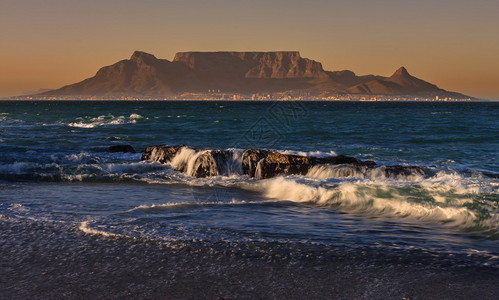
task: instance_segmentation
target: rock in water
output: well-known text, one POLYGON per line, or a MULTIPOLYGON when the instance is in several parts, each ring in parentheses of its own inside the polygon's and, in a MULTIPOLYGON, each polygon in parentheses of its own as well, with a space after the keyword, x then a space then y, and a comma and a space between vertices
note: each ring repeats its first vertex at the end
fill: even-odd
POLYGON ((355 158, 342 155, 337 155, 339 156, 330 157, 318 158, 318 163, 325 164, 355 164, 360 162, 355 158))
POLYGON ((233 160, 234 151, 228 150, 208 150, 187 148, 183 145, 175 146, 157 145, 147 147, 142 155, 141 160, 157 161, 164 164, 171 163, 176 170, 195 177, 229 176, 231 167, 234 162, 240 163, 243 174, 253 177, 264 179, 282 175, 306 175, 313 166, 320 165, 346 165, 354 168, 337 170, 341 176, 354 176, 370 170, 380 172, 385 176, 394 178, 398 177, 421 176, 426 175, 422 168, 415 166, 381 166, 375 169, 375 162, 369 161, 360 161, 355 158, 341 155, 332 157, 321 157, 290 155, 258 149, 248 149, 243 151, 241 155, 241 161, 233 160))
POLYGON ((159 145, 151 146, 147 147, 142 154, 141 160, 147 160, 156 161, 162 163, 166 163, 171 161, 182 147, 186 147, 183 144, 178 146, 159 145))
POLYGON ((255 177, 255 172, 259 161, 265 158, 267 151, 265 151, 258 149, 246 149, 242 154, 242 166, 243 174, 247 174, 251 177, 255 177))
POLYGON ((385 173, 387 177, 393 177, 404 176, 406 177, 412 175, 421 176, 425 176, 425 173, 423 169, 417 166, 404 166, 396 165, 394 166, 387 166, 385 169, 385 173))
POLYGON ((206 177, 224 175, 228 176, 228 167, 229 159, 231 155, 230 151, 216 150, 211 150, 201 154, 197 157, 194 163, 193 173, 189 175, 196 177, 206 177))
POLYGON ((114 153, 118 152, 127 153, 136 153, 135 149, 130 145, 115 145, 109 147, 109 152, 114 153))
POLYGON ((272 152, 267 155, 264 159, 259 161, 255 174, 255 177, 264 179, 274 177, 278 175, 304 175, 308 172, 310 168, 317 164, 317 158, 311 157, 292 155, 283 154, 276 152, 272 152))
POLYGON ((212 153, 221 150, 217 150, 213 151, 206 152, 202 154, 197 157, 194 163, 193 173, 189 175, 200 178, 201 177, 206 177, 215 176, 219 175, 219 171, 217 165, 217 163, 212 153))

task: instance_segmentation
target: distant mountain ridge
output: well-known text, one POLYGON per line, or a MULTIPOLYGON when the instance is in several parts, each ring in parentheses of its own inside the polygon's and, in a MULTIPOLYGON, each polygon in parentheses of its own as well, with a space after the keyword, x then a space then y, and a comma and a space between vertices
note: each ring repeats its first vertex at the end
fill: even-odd
POLYGON ((432 84, 412 76, 403 66, 390 77, 372 75, 358 76, 350 70, 336 71, 325 71, 320 62, 301 57, 299 51, 249 52, 178 52, 172 61, 157 58, 153 55, 142 51, 135 51, 130 58, 99 69, 95 76, 74 84, 39 94, 37 96, 61 96, 118 97, 122 96, 139 97, 166 97, 188 92, 202 93, 212 90, 235 93, 257 93, 299 91, 318 94, 328 92, 350 95, 399 95, 465 98, 471 97, 443 90, 432 84))

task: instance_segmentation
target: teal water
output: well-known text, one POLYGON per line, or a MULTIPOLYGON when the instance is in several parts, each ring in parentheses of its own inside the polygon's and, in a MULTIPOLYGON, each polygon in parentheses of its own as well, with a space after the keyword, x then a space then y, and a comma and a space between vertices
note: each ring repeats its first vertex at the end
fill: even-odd
POLYGON ((50 223, 68 230, 78 230, 106 238, 113 236, 168 242, 193 242, 211 243, 221 241, 272 243, 283 242, 299 245, 315 245, 393 249, 420 249, 431 252, 480 254, 472 263, 497 265, 499 253, 499 103, 418 103, 396 102, 372 103, 352 102, 204 102, 24 101, 0 101, 0 221, 14 224, 35 223, 50 223), (323 156, 341 154, 374 161, 379 165, 416 165, 424 168, 429 176, 419 177, 387 178, 378 174, 357 173, 341 177, 336 169, 316 169, 305 176, 289 176, 260 180, 250 178, 235 171, 225 176, 199 179, 177 172, 169 165, 140 161, 140 153, 108 153, 108 146, 129 144, 139 152, 148 146, 157 144, 186 145, 199 148, 232 149, 235 153, 246 148, 267 148, 295 154, 323 156))

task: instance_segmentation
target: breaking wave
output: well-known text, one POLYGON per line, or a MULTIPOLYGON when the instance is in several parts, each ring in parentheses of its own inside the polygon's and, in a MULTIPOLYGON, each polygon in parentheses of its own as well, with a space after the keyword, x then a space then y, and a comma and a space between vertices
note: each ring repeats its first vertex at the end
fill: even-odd
POLYGON ((499 232, 499 221, 497 197, 499 193, 498 189, 488 186, 481 187, 477 182, 456 174, 440 173, 433 177, 412 182, 384 179, 380 176, 374 180, 366 180, 362 179, 346 180, 316 179, 309 177, 279 177, 254 183, 249 188, 259 191, 269 198, 333 208, 344 212, 379 217, 402 219, 409 221, 432 223, 438 223, 445 226, 474 231, 485 231, 491 235, 497 236, 499 232), (489 195, 496 199, 491 201, 483 200, 489 195))
POLYGON ((333 165, 325 164, 323 165, 318 165, 311 168, 307 174, 308 177, 321 178, 319 179, 338 178, 345 178, 350 177, 368 179, 383 179, 392 178, 397 180, 414 181, 422 178, 422 175, 414 172, 400 174, 398 173, 391 174, 387 172, 387 169, 384 165, 376 168, 371 168, 364 166, 340 165, 333 165))
POLYGON ((82 118, 82 117, 77 118, 75 122, 61 123, 70 127, 87 128, 92 128, 113 125, 131 124, 135 124, 138 119, 144 118, 138 114, 132 114, 128 117, 122 116, 117 117, 111 114, 106 115, 102 115, 97 117, 86 117, 82 118))
MULTIPOLYGON (((216 155, 213 157, 215 161, 215 166, 211 166, 214 168, 213 173, 217 175, 226 176, 239 176, 243 174, 242 167, 242 149, 235 149, 231 148, 223 151, 219 156, 216 155)), ((194 176, 195 169, 197 160, 201 155, 210 153, 211 150, 197 150, 186 147, 182 147, 179 151, 167 165, 168 165, 190 176, 194 176)), ((160 154, 155 148, 151 154, 151 160, 159 160, 158 158, 160 154)))

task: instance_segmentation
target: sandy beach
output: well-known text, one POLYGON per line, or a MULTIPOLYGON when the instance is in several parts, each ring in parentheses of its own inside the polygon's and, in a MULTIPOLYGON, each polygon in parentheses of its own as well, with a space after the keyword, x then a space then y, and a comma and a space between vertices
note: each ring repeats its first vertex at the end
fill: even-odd
POLYGON ((115 299, 119 298, 150 299, 358 299, 485 299, 494 299, 499 291, 497 280, 499 274, 497 266, 460 266, 454 262, 477 259, 472 257, 457 258, 453 255, 422 253, 415 251, 381 251, 307 245, 218 243, 209 245, 193 243, 173 244, 169 245, 153 242, 86 234, 75 228, 66 229, 53 224, 28 223, 3 219, 0 223, 1 256, 0 293, 2 299, 115 299))

